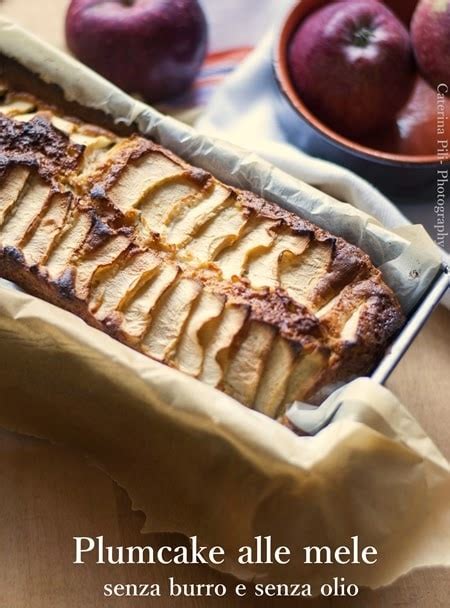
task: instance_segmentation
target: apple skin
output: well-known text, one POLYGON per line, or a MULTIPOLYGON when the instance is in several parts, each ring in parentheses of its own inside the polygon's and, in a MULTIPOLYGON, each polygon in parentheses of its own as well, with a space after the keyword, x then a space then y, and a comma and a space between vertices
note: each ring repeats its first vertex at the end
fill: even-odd
POLYGON ((450 90, 450 0, 420 0, 412 19, 411 28, 411 35, 416 58, 420 71, 426 80, 436 88, 440 84, 446 84, 450 90))
POLYGON ((197 0, 72 0, 66 16, 66 39, 69 48, 77 58, 126 91, 140 95, 149 102, 157 102, 180 94, 189 88, 199 71, 207 51, 207 25, 204 13, 197 0))
POLYGON ((407 29, 385 5, 376 0, 342 0, 327 5, 306 17, 292 38, 288 50, 288 59, 293 83, 301 99, 318 118, 338 133, 350 138, 359 138, 378 129, 391 125, 411 94, 415 78, 415 68, 413 54, 407 29))

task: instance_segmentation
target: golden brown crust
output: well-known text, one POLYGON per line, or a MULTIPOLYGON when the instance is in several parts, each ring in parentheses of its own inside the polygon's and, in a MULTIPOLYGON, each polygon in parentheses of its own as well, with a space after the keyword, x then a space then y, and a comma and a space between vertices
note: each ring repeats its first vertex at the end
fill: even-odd
POLYGON ((4 172, 9 163, 14 161, 37 169, 43 177, 51 178, 57 172, 63 175, 69 171, 73 171, 79 164, 83 151, 82 146, 73 143, 62 133, 53 128, 45 118, 37 116, 29 122, 24 123, 11 120, 0 114, 0 149, 2 153, 0 157, 0 172, 4 172))
POLYGON ((281 289, 277 288, 273 290, 267 289, 254 289, 243 280, 235 280, 231 282, 226 282, 214 280, 206 280, 205 284, 209 286, 211 290, 218 294, 226 296, 231 303, 249 307, 250 319, 276 327, 283 337, 303 348, 308 344, 308 338, 319 339, 323 337, 319 320, 304 306, 296 302, 281 289))
POLYGON ((176 367, 198 369, 196 375, 250 405, 277 417, 291 399, 317 399, 325 388, 370 370, 404 320, 398 302, 367 255, 356 247, 254 194, 226 186, 153 142, 136 135, 123 139, 112 132, 63 115, 57 108, 33 98, 10 92, 5 102, 11 117, 0 114, 0 275, 19 284, 28 291, 77 314, 88 323, 140 351, 176 367), (34 113, 27 115, 16 102, 25 99, 32 103, 34 113), (265 374, 274 381, 273 390, 263 380, 265 374), (273 349, 280 353, 280 361, 269 356, 273 349), (180 364, 180 356, 192 358, 180 364), (66 197, 62 206, 57 196, 66 197))

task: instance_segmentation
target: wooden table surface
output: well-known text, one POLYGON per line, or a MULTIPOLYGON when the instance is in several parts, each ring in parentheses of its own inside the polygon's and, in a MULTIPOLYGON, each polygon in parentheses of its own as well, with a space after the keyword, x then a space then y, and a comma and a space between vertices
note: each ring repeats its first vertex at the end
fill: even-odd
MULTIPOLYGON (((205 608, 210 606, 247 607, 298 606, 301 600, 295 599, 268 600, 228 598, 224 600, 203 598, 109 599, 103 598, 102 591, 104 583, 160 583, 164 590, 168 576, 175 576, 179 583, 218 583, 233 584, 233 580, 204 567, 124 566, 73 566, 73 536, 105 536, 109 544, 126 545, 167 543, 177 545, 185 541, 173 535, 144 536, 139 533, 144 515, 132 511, 127 495, 106 476, 77 453, 36 440, 21 437, 1 431, 0 438, 0 608, 99 608, 110 605, 127 607, 137 605, 167 608, 174 605, 190 608, 205 608)), ((450 458, 450 313, 441 307, 434 314, 390 380, 389 386, 414 413, 425 429, 444 453, 450 458)), ((430 569, 411 573, 389 588, 375 592, 362 591, 357 600, 310 600, 307 605, 313 608, 331 608, 335 606, 374 608, 448 608, 450 604, 450 575, 448 570, 430 569)), ((2 0, 0 4, 0 14, 10 16, 55 45, 63 47, 63 16, 68 0, 2 0)))

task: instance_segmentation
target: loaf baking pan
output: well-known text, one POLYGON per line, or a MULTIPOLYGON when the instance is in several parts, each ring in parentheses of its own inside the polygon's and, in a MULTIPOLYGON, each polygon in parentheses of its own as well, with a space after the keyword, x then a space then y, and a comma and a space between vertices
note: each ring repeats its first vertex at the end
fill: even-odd
POLYGON ((434 310, 450 288, 450 279, 448 267, 443 264, 436 277, 423 297, 416 307, 409 315, 407 321, 401 331, 388 350, 385 355, 372 374, 372 379, 380 384, 384 384, 392 373, 434 310))

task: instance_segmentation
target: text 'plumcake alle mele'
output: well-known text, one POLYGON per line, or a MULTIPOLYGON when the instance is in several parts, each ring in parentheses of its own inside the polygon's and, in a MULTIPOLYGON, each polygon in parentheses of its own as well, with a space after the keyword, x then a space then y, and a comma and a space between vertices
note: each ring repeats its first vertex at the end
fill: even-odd
POLYGON ((79 315, 88 323, 141 352, 221 390, 248 406, 275 418, 282 415, 287 405, 298 399, 318 402, 328 388, 371 370, 404 320, 398 301, 368 257, 361 250, 256 195, 226 186, 204 171, 190 166, 166 149, 138 135, 124 137, 74 118, 26 93, 11 91, 5 81, 1 86, 0 125, 0 274, 29 292, 79 315))

